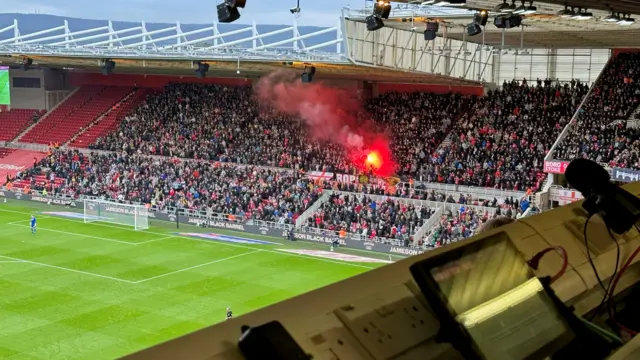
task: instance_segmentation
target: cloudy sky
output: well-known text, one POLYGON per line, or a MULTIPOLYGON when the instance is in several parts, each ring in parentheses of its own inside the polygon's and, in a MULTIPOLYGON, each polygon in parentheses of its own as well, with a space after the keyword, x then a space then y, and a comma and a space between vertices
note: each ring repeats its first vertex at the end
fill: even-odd
MULTIPOLYGON (((222 0, 201 0, 197 1, 179 0, 114 0, 102 1, 70 0, 5 0, 0 8, 1 13, 38 13, 83 18, 110 20, 160 22, 205 23, 211 23, 217 15, 215 5, 222 0)), ((355 8, 363 8, 366 0, 299 0, 302 11, 298 20, 299 25, 334 26, 340 13, 341 8, 348 6, 355 8)), ((249 23, 253 20, 262 24, 290 24, 293 19, 289 9, 296 6, 296 0, 247 0, 246 8, 239 23, 249 23)))

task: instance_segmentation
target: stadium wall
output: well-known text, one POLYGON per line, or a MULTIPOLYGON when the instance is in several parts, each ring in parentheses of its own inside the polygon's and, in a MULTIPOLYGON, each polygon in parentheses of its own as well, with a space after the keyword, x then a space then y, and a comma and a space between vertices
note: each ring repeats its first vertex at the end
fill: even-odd
POLYGON ((11 103, 11 108, 20 109, 46 109, 46 104, 45 85, 46 81, 45 70, 41 69, 31 69, 27 71, 20 69, 11 69, 9 73, 10 79, 11 103))
POLYGON ((123 74, 118 74, 104 75, 100 73, 67 72, 67 82, 72 86, 77 87, 85 85, 93 85, 98 84, 110 86, 135 86, 153 88, 161 88, 172 82, 182 82, 206 84, 237 85, 248 85, 252 83, 252 80, 241 78, 198 78, 189 76, 151 75, 123 74))
POLYGON ((635 53, 640 52, 640 49, 638 48, 615 48, 617 49, 612 49, 612 55, 615 56, 616 56, 623 53, 635 53))
POLYGON ((423 92, 440 94, 457 93, 464 95, 468 95, 483 96, 485 90, 483 86, 455 86, 435 84, 424 84, 402 83, 378 83, 374 85, 373 96, 390 92, 423 92))

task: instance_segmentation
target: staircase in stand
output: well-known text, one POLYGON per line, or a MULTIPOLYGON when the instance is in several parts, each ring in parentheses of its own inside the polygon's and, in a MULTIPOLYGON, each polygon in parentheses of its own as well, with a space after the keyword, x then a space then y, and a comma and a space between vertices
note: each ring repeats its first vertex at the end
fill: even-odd
POLYGON ((116 104, 133 91, 133 87, 115 87, 93 86, 86 86, 81 88, 76 92, 70 96, 56 109, 48 114, 45 118, 40 121, 29 131, 18 139, 22 142, 42 144, 55 143, 64 144, 116 104))
POLYGON ((105 113, 90 124, 69 140, 65 145, 78 148, 86 148, 90 145, 96 142, 97 139, 117 130, 124 118, 142 102, 148 93, 148 89, 135 89, 124 98, 105 113))
POLYGON ((33 118, 34 114, 41 116, 43 115, 44 111, 32 109, 11 109, 11 110, 0 111, 0 142, 10 142, 18 136, 33 123, 33 118))
POLYGON ((39 118, 38 122, 31 122, 29 126, 28 126, 20 133, 11 140, 16 142, 21 140, 21 138, 40 122, 44 120, 47 116, 55 111, 63 104, 80 89, 76 87, 76 89, 72 91, 61 101, 57 104, 50 110, 44 114, 39 118))

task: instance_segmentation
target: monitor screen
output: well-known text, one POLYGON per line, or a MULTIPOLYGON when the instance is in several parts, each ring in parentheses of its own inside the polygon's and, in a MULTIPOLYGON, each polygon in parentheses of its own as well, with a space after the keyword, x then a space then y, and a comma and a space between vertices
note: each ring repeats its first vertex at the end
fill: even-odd
POLYGON ((522 256, 505 233, 501 233, 489 238, 477 241, 466 246, 443 254, 428 270, 436 284, 441 298, 445 300, 447 308, 458 324, 462 325, 471 339, 475 350, 486 359, 499 360, 542 359, 549 355, 549 350, 563 345, 572 338, 573 334, 546 292, 542 284, 535 276, 522 256))
POLYGON ((11 105, 10 90, 10 81, 9 67, 4 66, 0 66, 0 105, 11 105))

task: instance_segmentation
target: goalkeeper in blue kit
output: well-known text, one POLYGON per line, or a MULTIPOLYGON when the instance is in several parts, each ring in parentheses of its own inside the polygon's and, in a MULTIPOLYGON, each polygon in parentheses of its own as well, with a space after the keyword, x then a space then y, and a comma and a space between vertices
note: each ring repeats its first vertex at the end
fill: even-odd
POLYGON ((36 233, 36 217, 33 215, 32 214, 30 221, 30 227, 32 235, 35 235, 36 233))

